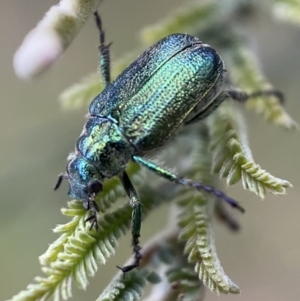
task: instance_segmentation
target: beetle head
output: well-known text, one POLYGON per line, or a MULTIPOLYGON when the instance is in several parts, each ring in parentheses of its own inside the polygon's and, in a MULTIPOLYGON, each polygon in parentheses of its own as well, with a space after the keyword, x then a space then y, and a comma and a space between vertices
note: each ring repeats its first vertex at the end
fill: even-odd
POLYGON ((102 191, 103 187, 102 185, 103 181, 103 177, 99 173, 96 168, 82 157, 72 156, 68 164, 67 168, 67 172, 59 175, 57 183, 54 190, 58 189, 64 177, 69 180, 69 188, 68 195, 73 198, 82 200, 86 202, 92 201, 98 193, 102 191))

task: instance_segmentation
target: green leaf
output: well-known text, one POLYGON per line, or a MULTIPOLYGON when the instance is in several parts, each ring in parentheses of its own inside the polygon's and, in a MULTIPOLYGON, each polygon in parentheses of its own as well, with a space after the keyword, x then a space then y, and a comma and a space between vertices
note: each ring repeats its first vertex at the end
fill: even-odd
POLYGON ((132 271, 126 274, 125 278, 120 272, 116 279, 112 281, 108 287, 102 293, 96 301, 134 301, 139 300, 143 292, 144 288, 148 282, 152 283, 156 283, 160 280, 159 275, 153 272, 150 272, 145 268, 137 270, 132 271))
MULTIPOLYGON (((63 91, 59 96, 59 101, 63 109, 78 109, 89 105, 94 98, 105 88, 103 84, 99 73, 96 72, 85 77, 79 82, 72 85, 63 91)), ((135 56, 136 58, 136 51, 126 55, 120 60, 113 65, 112 79, 116 78, 132 61, 135 56)))
MULTIPOLYGON (((239 293, 240 291, 237 285, 231 281, 222 268, 216 252, 211 218, 213 213, 215 196, 202 193, 193 194, 190 190, 181 195, 179 221, 180 232, 179 239, 186 242, 184 252, 188 257, 188 262, 192 263, 196 263, 195 270, 202 282, 211 290, 220 293, 239 293)), ((211 156, 208 150, 208 146, 209 140, 206 132, 201 132, 199 136, 200 143, 192 149, 192 170, 193 178, 201 181, 208 185, 212 183, 212 177, 210 176, 211 156)))
POLYGON ((300 1, 298 0, 274 0, 273 9, 273 14, 279 19, 286 22, 293 23, 299 26, 300 22, 300 1))
MULTIPOLYGON (((228 64, 229 75, 231 82, 244 91, 250 93, 258 91, 270 90, 274 89, 270 83, 265 78, 261 72, 256 60, 251 52, 247 50, 245 46, 232 45, 226 53, 225 57, 226 64, 228 64)), ((280 103, 279 99, 273 96, 266 96, 262 97, 258 97, 250 99, 246 102, 246 107, 249 109, 254 110, 263 116, 268 121, 288 129, 297 129, 298 125, 288 114, 280 103)))
POLYGON ((265 197, 266 190, 268 190, 275 194, 284 194, 287 188, 293 187, 288 181, 275 177, 263 169, 253 161, 252 155, 246 139, 244 127, 240 114, 236 106, 233 106, 229 103, 224 103, 207 121, 209 126, 211 139, 210 144, 210 149, 212 153, 212 170, 216 173, 220 173, 220 176, 226 178, 227 185, 231 185, 236 183, 241 180, 244 189, 250 190, 262 198, 265 197))
POLYGON ((186 244, 184 252, 188 255, 188 262, 196 262, 195 271, 198 273, 199 277, 210 290, 220 293, 239 293, 240 291, 237 285, 231 281, 222 268, 216 252, 209 210, 209 203, 213 203, 213 197, 208 198, 206 197, 193 196, 192 194, 186 194, 183 199, 187 199, 179 204, 183 207, 179 216, 179 225, 181 229, 180 240, 186 241, 186 244))
POLYGON ((161 22, 154 25, 145 27, 140 33, 140 39, 143 44, 148 46, 153 44, 168 35, 175 33, 182 32, 186 32, 196 27, 201 27, 208 22, 213 18, 216 11, 217 6, 215 1, 204 1, 196 3, 190 4, 180 8, 179 10, 172 14, 161 22))
POLYGON ((190 301, 199 301, 204 299, 204 287, 203 283, 199 279, 197 274, 189 265, 189 267, 183 263, 183 264, 175 268, 169 269, 166 273, 171 286, 175 287, 172 289, 177 292, 177 300, 190 301))
POLYGON ((85 105, 89 104, 103 89, 103 85, 101 81, 99 73, 95 73, 85 77, 78 83, 74 84, 70 87, 66 89, 60 94, 59 99, 63 109, 78 109, 85 105))

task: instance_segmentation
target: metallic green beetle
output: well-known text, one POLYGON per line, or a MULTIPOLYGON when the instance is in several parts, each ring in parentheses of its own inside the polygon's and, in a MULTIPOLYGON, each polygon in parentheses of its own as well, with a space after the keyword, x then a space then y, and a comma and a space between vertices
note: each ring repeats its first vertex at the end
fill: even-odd
POLYGON ((234 91, 224 91, 224 85, 226 70, 222 60, 215 50, 208 45, 203 43, 193 36, 185 34, 173 34, 164 38, 152 46, 122 72, 114 82, 110 83, 109 45, 105 45, 104 34, 99 16, 95 12, 95 18, 100 34, 100 44, 99 48, 101 56, 100 66, 103 79, 106 87, 92 102, 89 109, 89 119, 85 125, 76 145, 75 151, 70 155, 66 173, 60 175, 55 190, 59 187, 63 178, 67 178, 70 186, 69 196, 82 200, 85 208, 93 212, 87 220, 91 222, 91 227, 98 228, 97 215, 98 207, 94 200, 96 195, 101 191, 104 180, 115 176, 119 177, 129 198, 133 209, 132 226, 132 243, 135 260, 133 264, 120 268, 125 273, 137 267, 142 257, 139 244, 141 221, 141 202, 125 170, 128 162, 132 160, 154 172, 158 175, 176 183, 214 194, 242 212, 244 210, 234 200, 212 187, 180 177, 146 159, 145 155, 167 144, 180 130, 183 126, 200 120, 206 117, 222 103, 228 97, 244 103, 248 98, 266 94, 282 95, 278 92, 274 91, 257 92, 252 94, 234 91))

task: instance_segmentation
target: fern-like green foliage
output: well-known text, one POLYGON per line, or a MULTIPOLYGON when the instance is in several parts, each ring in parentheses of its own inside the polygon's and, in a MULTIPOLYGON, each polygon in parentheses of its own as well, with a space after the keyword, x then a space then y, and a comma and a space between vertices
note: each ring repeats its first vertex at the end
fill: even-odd
MULTIPOLYGON (((188 257, 188 261, 192 263, 196 262, 195 270, 202 282, 213 291, 220 293, 239 293, 240 291, 237 285, 232 282, 224 272, 221 266, 215 249, 213 232, 211 222, 211 214, 214 210, 214 205, 215 197, 201 194, 196 195, 186 190, 181 197, 182 199, 179 203, 181 208, 179 218, 179 225, 181 229, 179 237, 180 240, 186 241, 184 252, 188 257)), ((202 182, 212 182, 212 177, 210 176, 211 160, 212 158, 209 152, 209 138, 207 134, 203 133, 199 133, 200 143, 198 142, 194 147, 191 155, 195 165, 191 168, 189 176, 202 182)))
MULTIPOLYGON (((99 300, 140 300, 146 285, 153 285, 147 300, 203 300, 205 287, 220 293, 239 293, 240 289, 225 273, 216 252, 212 223, 214 215, 232 230, 238 230, 238 224, 223 203, 211 195, 176 186, 146 172, 136 164, 130 163, 127 170, 135 185, 142 201, 143 219, 153 210, 166 203, 178 204, 171 211, 172 222, 177 221, 177 226, 156 237, 142 248, 143 259, 140 268, 129 273, 125 278, 118 274, 103 292, 99 292, 99 300)), ((11 299, 15 301, 46 300, 54 295, 54 300, 67 299, 72 296, 71 286, 73 282, 81 289, 87 289, 89 280, 110 257, 118 251, 118 239, 130 229, 131 209, 119 180, 113 178, 105 182, 104 190, 96 200, 100 209, 99 220, 99 230, 90 230, 84 221, 88 215, 80 200, 69 201, 68 208, 62 209, 62 214, 73 219, 63 225, 58 226, 53 230, 60 235, 39 258, 45 277, 35 277, 36 281, 11 299), (118 199, 126 202, 115 210, 111 207, 118 199)), ((180 174, 209 185, 218 185, 216 174, 226 180, 228 186, 241 181, 243 187, 263 198, 267 191, 277 194, 284 194, 291 185, 288 181, 276 177, 261 168, 253 159, 248 143, 244 122, 240 112, 240 108, 229 100, 202 123, 185 127, 166 149, 157 154, 157 159, 171 166, 175 166, 180 174)), ((158 24, 144 28, 141 33, 141 49, 167 35, 176 32, 187 32, 199 36, 203 41, 212 45, 221 53, 226 65, 230 84, 248 92, 267 89, 272 87, 260 70, 247 39, 239 29, 242 18, 246 14, 248 19, 255 15, 260 6, 260 1, 197 1, 176 11, 158 24)), ((64 108, 76 108, 88 105, 91 101, 103 88, 98 74, 93 74, 63 92, 60 99, 64 108)), ((267 120, 288 129, 295 128, 296 124, 275 97, 258 97, 248 101, 245 107, 256 110, 267 120)), ((282 20, 299 23, 299 0, 274 1, 269 2, 269 11, 282 20), (279 14, 283 7, 285 14, 279 14)), ((132 60, 138 50, 113 65, 113 77, 117 76, 132 60)))
POLYGON ((287 22, 292 22, 296 24, 297 25, 299 25, 300 21, 300 1, 298 0, 274 0, 274 4, 273 9, 274 15, 280 19, 287 22))
POLYGON ((105 301, 122 300, 126 300, 130 294, 130 300, 139 300, 143 292, 144 287, 146 286, 147 282, 154 284, 160 282, 159 276, 154 272, 150 272, 146 269, 142 269, 134 271, 128 275, 125 279, 120 273, 117 279, 112 282, 103 292, 96 301, 105 301))
POLYGON ((231 185, 241 180, 244 189, 247 189, 255 193, 263 199, 265 196, 266 190, 268 190, 275 194, 284 194, 291 185, 288 181, 277 178, 261 168, 259 165, 254 162, 250 149, 247 142, 241 116, 238 109, 233 109, 231 103, 226 103, 207 121, 209 125, 211 139, 210 144, 210 149, 212 153, 212 163, 211 165, 213 172, 221 174, 219 176, 226 178, 227 184, 231 185))

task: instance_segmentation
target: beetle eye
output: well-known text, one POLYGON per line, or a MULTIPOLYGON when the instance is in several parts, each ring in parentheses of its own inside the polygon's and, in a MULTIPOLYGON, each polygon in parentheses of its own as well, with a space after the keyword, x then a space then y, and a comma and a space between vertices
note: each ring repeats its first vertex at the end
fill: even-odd
POLYGON ((101 190, 102 192, 102 184, 97 180, 92 180, 88 182, 87 187, 88 192, 91 194, 95 193, 96 194, 100 192, 101 190))

